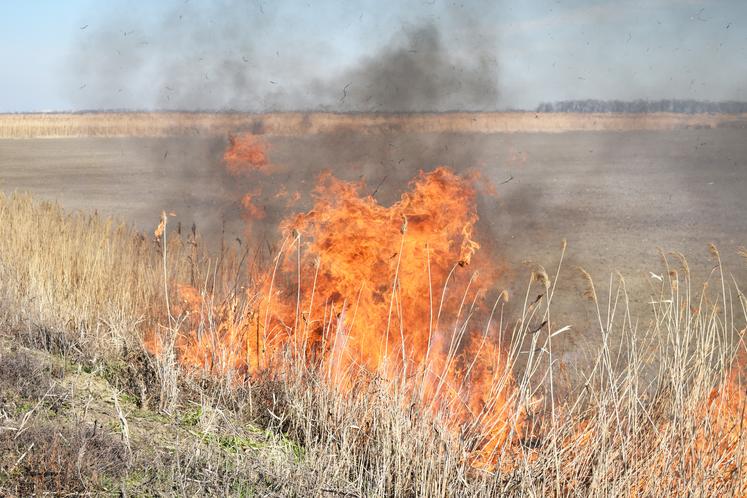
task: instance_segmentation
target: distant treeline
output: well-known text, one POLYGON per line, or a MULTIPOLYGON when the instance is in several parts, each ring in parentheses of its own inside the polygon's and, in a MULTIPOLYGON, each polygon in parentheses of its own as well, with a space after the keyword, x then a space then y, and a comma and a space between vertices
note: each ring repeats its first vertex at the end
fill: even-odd
POLYGON ((747 102, 733 101, 714 102, 706 101, 670 99, 660 100, 638 100, 630 101, 585 99, 587 100, 570 100, 547 103, 542 103, 537 107, 536 112, 584 113, 654 113, 658 112, 691 114, 704 113, 715 113, 736 114, 747 113, 747 102))

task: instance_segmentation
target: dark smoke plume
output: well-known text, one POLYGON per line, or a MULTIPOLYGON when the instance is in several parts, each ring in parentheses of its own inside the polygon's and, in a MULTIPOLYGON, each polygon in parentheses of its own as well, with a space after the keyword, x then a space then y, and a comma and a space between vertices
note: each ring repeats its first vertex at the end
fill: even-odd
MULTIPOLYGON (((361 61, 360 65, 344 73, 337 81, 346 82, 347 88, 340 100, 342 109, 370 111, 403 112, 458 110, 494 110, 498 101, 498 94, 495 59, 476 50, 460 55, 445 45, 441 34, 435 25, 427 24, 408 29, 403 39, 396 39, 379 53, 361 61)), ((330 87, 333 82, 325 82, 326 87, 330 87)))

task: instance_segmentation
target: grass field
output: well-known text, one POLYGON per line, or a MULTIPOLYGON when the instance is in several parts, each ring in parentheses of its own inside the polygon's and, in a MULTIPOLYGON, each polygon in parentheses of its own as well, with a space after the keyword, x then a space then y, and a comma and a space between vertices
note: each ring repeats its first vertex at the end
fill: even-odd
MULTIPOLYGON (((299 353, 291 341, 273 354, 274 360, 240 369, 190 368, 184 361, 183 340, 219 341, 246 322, 259 328, 266 273, 233 248, 210 254, 198 233, 176 234, 169 223, 155 233, 142 234, 118 222, 85 213, 71 214, 24 196, 0 197, 0 282, 2 330, 0 374, 0 490, 8 494, 70 493, 279 495, 352 496, 621 496, 728 496, 747 492, 744 446, 744 387, 742 381, 746 299, 712 247, 709 264, 713 269, 706 282, 692 282, 688 262, 679 254, 663 254, 646 296, 629 296, 624 278, 614 275, 601 286, 586 278, 586 297, 578 300, 577 308, 594 310, 599 341, 586 368, 558 362, 552 343, 573 329, 552 318, 561 252, 555 269, 534 268, 515 317, 500 317, 505 353, 496 357, 482 409, 454 424, 451 403, 434 403, 421 391, 417 366, 393 376, 391 369, 347 371, 342 380, 332 375, 334 356, 299 353), (627 302, 633 297, 651 301, 648 311, 633 317, 627 302), (493 416, 502 437, 492 437, 478 421, 493 416), (185 306, 184 285, 197 291, 200 308, 185 306)), ((448 384, 457 403, 473 384, 471 368, 461 372, 461 384, 448 384)))
POLYGON ((240 131, 278 135, 296 135, 351 131, 359 133, 374 132, 467 133, 555 132, 572 131, 615 131, 694 129, 726 127, 746 128, 747 117, 743 115, 700 114, 696 115, 670 114, 590 114, 517 112, 491 113, 395 114, 274 113, 266 114, 222 113, 137 113, 101 113, 70 114, 0 114, 0 138, 79 137, 149 137, 223 135, 240 131))

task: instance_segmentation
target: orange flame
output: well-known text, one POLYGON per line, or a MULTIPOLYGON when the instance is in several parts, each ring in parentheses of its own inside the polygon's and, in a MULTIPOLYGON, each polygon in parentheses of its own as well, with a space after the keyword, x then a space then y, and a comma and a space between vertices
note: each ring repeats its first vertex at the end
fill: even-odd
MULTIPOLYGON (((344 390, 360 369, 404 383, 414 400, 443 413, 455 429, 469 425, 481 440, 473 461, 488 464, 511 433, 521 431, 521 424, 509 427, 510 394, 514 386, 492 326, 487 324, 486 291, 479 289, 478 280, 488 282, 500 272, 487 262, 473 263, 480 245, 472 238, 477 219, 474 187, 444 166, 430 172, 417 175, 399 201, 388 207, 379 204, 373 197, 359 195, 362 184, 345 182, 323 172, 313 193, 314 204, 311 210, 287 217, 280 225, 285 242, 274 271, 262 289, 261 302, 250 310, 238 310, 233 302, 215 304, 212 297, 180 285, 174 314, 184 317, 182 324, 189 332, 180 336, 176 344, 182 365, 218 373, 237 372, 252 373, 261 368, 282 368, 279 352, 291 350, 323 368, 326 375, 344 390)), ((236 137, 226 155, 228 168, 236 172, 234 158, 258 145, 253 136, 236 137)), ((245 195, 243 202, 249 221, 263 215, 252 201, 257 192, 245 195)), ((260 154, 249 164, 266 164, 266 155, 260 154)))
MULTIPOLYGON (((484 294, 477 285, 478 273, 468 268, 480 246, 471 236, 477 219, 474 188, 447 168, 440 167, 429 173, 420 173, 399 201, 388 207, 380 205, 372 196, 359 196, 361 184, 343 182, 324 172, 314 193, 315 201, 312 210, 289 217, 281 224, 287 247, 279 269, 283 276, 265 289, 267 315, 264 339, 268 352, 288 343, 311 357, 326 359, 330 371, 336 378, 361 367, 393 379, 411 375, 420 380, 420 397, 429 405, 447 410, 453 424, 475 423, 485 438, 483 448, 492 452, 504 442, 512 428, 506 423, 511 379, 506 377, 505 359, 494 336, 471 316, 484 310, 477 303, 484 294)), ((482 277, 488 281, 499 272, 483 260, 478 266, 482 277)))
POLYGON ((255 316, 247 310, 239 309, 235 302, 214 303, 213 296, 202 294, 193 287, 186 285, 177 285, 178 301, 175 305, 175 314, 184 318, 189 334, 179 335, 176 346, 180 354, 180 362, 188 368, 199 369, 222 375, 247 372, 248 363, 247 343, 255 316))
MULTIPOLYGON (((410 181, 408 190, 392 206, 381 206, 373 196, 360 195, 362 184, 342 181, 323 172, 313 193, 313 208, 287 217, 280 225, 284 243, 257 301, 243 309, 233 300, 220 301, 189 286, 178 285, 174 314, 181 317, 185 332, 177 338, 176 346, 182 365, 219 374, 252 374, 263 368, 287 368, 282 362, 288 351, 316 366, 343 392, 352 385, 351 378, 362 370, 404 384, 413 401, 443 414, 455 433, 464 434, 465 428, 477 437, 473 452, 467 457, 474 466, 493 469, 507 442, 520 440, 527 429, 525 415, 514 406, 515 383, 489 317, 485 287, 501 270, 478 257, 480 246, 473 238, 477 217, 475 187, 443 165, 410 181)), ((739 376, 743 362, 739 362, 722 385, 713 390, 702 412, 703 427, 695 431, 692 460, 684 464, 689 469, 701 462, 719 471, 713 478, 721 484, 733 479, 734 474, 747 475, 747 464, 737 463, 735 457, 745 419, 746 392, 739 376)), ((231 146, 223 156, 231 174, 269 173, 266 144, 250 133, 230 138, 231 146)), ((582 420, 568 440, 570 446, 580 450, 593 442, 593 426, 582 420)), ((263 217, 265 212, 254 203, 259 191, 252 191, 241 199, 249 222, 263 217)), ((152 352, 159 353, 164 347, 156 334, 147 338, 152 352)), ((284 187, 274 195, 296 203, 299 193, 288 194, 284 187)), ((155 235, 161 237, 166 221, 165 215, 155 235)), ((661 423, 660 432, 667 432, 667 423, 661 423)), ((747 492, 747 482, 739 490, 747 492)))
POLYGON ((270 172, 271 166, 268 160, 268 144, 260 138, 250 133, 229 136, 229 147, 225 152, 223 158, 229 173, 237 176, 243 174, 254 172, 266 174, 270 172))
POLYGON ((241 202, 244 209, 244 213, 245 217, 249 220, 259 220, 264 218, 266 214, 264 207, 257 205, 255 200, 259 193, 255 191, 256 192, 247 193, 243 196, 241 202))
POLYGON ((725 485, 735 477, 739 477, 739 491, 743 497, 747 495, 747 464, 739 455, 745 428, 747 424, 747 394, 745 390, 744 368, 747 363, 747 357, 744 350, 741 350, 722 385, 712 390, 705 407, 700 413, 703 426, 696 434, 694 456, 688 465, 694 468, 699 465, 717 470, 712 477, 715 487, 725 485))

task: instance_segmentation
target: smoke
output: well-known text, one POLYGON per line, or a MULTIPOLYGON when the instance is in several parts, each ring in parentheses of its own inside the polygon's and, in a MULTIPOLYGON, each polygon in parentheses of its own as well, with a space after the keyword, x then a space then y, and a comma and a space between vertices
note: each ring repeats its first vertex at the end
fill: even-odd
MULTIPOLYGON (((431 23, 405 29, 403 38, 398 37, 379 53, 365 59, 357 66, 343 73, 338 81, 345 82, 339 106, 344 109, 372 111, 403 112, 458 110, 494 110, 498 102, 498 87, 495 59, 480 51, 463 52, 458 48, 446 46, 437 27, 431 23)), ((325 83, 328 88, 331 82, 325 83)))
MULTIPOLYGON (((270 111, 294 110, 407 112, 461 110, 495 110, 499 102, 495 33, 464 8, 448 7, 439 18, 423 16, 388 26, 396 32, 384 33, 378 25, 357 27, 354 47, 345 47, 342 41, 351 41, 350 33, 341 38, 335 33, 313 32, 304 16, 318 15, 321 20, 328 13, 312 11, 297 12, 293 6, 226 0, 205 5, 182 3, 156 10, 112 11, 81 34, 71 54, 65 90, 77 109, 142 109, 270 111)), ((363 19, 363 13, 350 12, 339 19, 363 19)), ((354 29, 339 25, 333 29, 354 29)))
MULTIPOLYGON (((68 86, 78 109, 118 109, 231 110, 257 112, 288 111, 393 112, 490 111, 500 105, 496 29, 486 23, 496 2, 474 1, 470 7, 446 6, 429 15, 398 12, 364 23, 373 8, 345 13, 334 23, 339 31, 354 30, 356 34, 322 33, 328 26, 310 32, 309 14, 322 18, 333 14, 323 7, 308 9, 292 4, 226 0, 199 5, 190 3, 170 4, 168 8, 136 7, 137 11, 111 11, 99 22, 90 22, 72 53, 68 86)), ((253 201, 266 215, 253 223, 252 238, 257 245, 277 238, 277 224, 288 210, 288 198, 275 195, 283 189, 307 195, 320 171, 326 167, 343 180, 367 182, 366 191, 387 206, 397 200, 408 180, 421 169, 431 170, 444 163, 460 171, 473 167, 477 149, 445 145, 437 134, 398 133, 375 138, 346 130, 318 137, 272 137, 270 160, 279 167, 269 176, 232 176, 225 171, 222 156, 227 136, 203 140, 161 139, 148 161, 156 165, 169 156, 179 178, 168 197, 175 201, 167 209, 175 210, 186 227, 196 219, 202 230, 226 230, 244 237, 235 227, 241 220, 241 197, 258 189, 253 201), (184 176, 210 188, 195 190, 184 176), (174 151, 190 151, 175 157, 174 151)), ((308 209, 310 199, 305 195, 293 209, 308 209)))

